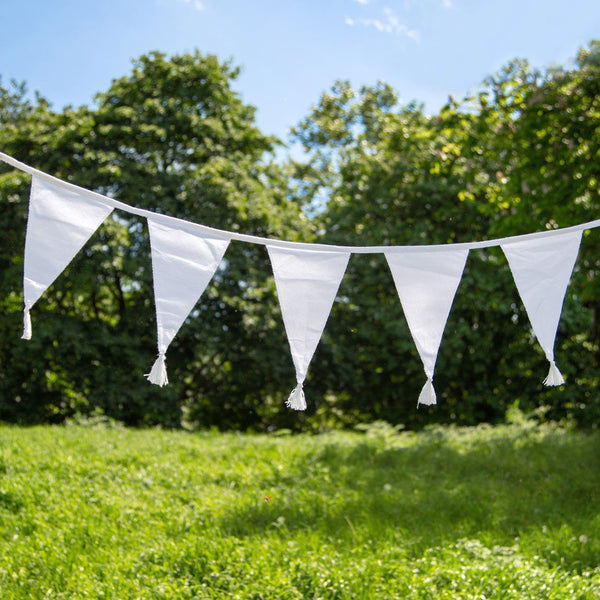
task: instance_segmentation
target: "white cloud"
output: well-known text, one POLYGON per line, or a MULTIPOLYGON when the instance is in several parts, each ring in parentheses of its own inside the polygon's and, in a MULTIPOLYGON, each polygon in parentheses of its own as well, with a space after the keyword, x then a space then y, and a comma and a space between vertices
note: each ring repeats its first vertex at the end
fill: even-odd
POLYGON ((355 0, 359 3, 365 5, 369 3, 369 0, 355 0))
MULTIPOLYGON (((366 27, 372 27, 380 32, 385 33, 399 35, 403 35, 415 41, 419 41, 419 34, 416 30, 412 30, 404 24, 400 22, 391 9, 385 8, 383 12, 383 19, 373 18, 366 18, 354 19, 350 17, 345 17, 345 23, 350 26, 359 25, 366 27)), ((364 0, 356 0, 364 3, 364 0)))
POLYGON ((455 0, 403 0, 402 5, 403 9, 408 12, 415 10, 427 10, 441 7, 445 9, 451 9, 455 8, 455 0))
POLYGON ((204 3, 200 0, 182 0, 187 4, 189 4, 193 6, 196 10, 201 11, 205 9, 205 7, 204 3))

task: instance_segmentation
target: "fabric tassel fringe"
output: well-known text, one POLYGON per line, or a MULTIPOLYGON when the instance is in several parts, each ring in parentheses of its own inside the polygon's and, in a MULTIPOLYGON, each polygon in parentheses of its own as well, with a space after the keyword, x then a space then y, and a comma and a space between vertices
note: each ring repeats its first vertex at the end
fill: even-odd
POLYGON ((30 340, 32 336, 32 326, 30 314, 29 309, 25 307, 24 311, 23 326, 23 333, 21 339, 26 340, 30 340))
POLYGON ((550 368, 547 376, 543 383, 546 386, 557 386, 564 385, 565 381, 561 373, 553 360, 550 363, 550 368))
POLYGON ((417 407, 421 404, 428 405, 435 405, 437 402, 435 391, 433 385, 432 378, 428 377, 427 381, 422 390, 419 397, 417 407))
POLYGON ((294 410, 300 411, 304 411, 307 407, 302 383, 298 383, 296 387, 292 391, 289 396, 286 402, 286 406, 294 410))
POLYGON ((158 357, 155 362, 149 374, 145 375, 149 382, 162 387, 168 384, 168 380, 165 359, 166 361, 165 353, 159 353, 158 357))

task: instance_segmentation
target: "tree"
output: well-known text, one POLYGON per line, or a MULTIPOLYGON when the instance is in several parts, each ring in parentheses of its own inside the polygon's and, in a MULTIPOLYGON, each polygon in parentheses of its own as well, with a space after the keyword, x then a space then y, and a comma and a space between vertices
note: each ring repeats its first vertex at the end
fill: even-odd
MULTIPOLYGON (((452 98, 440 113, 429 118, 415 102, 401 107, 393 90, 384 84, 354 92, 346 82, 338 82, 294 132, 310 156, 304 164, 296 164, 297 196, 307 206, 324 205, 318 216, 325 241, 341 244, 380 245, 412 245, 473 241, 574 224, 595 218, 597 199, 596 130, 598 126, 596 44, 580 54, 575 70, 531 74, 524 63, 517 60, 487 82, 478 95, 456 103, 452 98)), ((589 363, 589 339, 585 334, 590 316, 580 298, 594 292, 594 286, 572 288, 566 303, 556 354, 568 357, 564 370, 571 381, 577 377, 585 386, 567 386, 563 392, 540 388, 546 367, 501 250, 471 251, 441 347, 436 375, 439 404, 434 415, 415 411, 413 406, 424 377, 386 264, 381 256, 353 256, 326 333, 331 343, 323 346, 311 372, 323 383, 322 396, 329 399, 330 410, 412 424, 430 422, 432 418, 470 423, 503 419, 507 407, 517 400, 526 409, 544 403, 554 407, 554 416, 572 415, 585 397, 588 404, 596 385, 589 363)), ((581 263, 589 281, 597 270, 596 254, 586 239, 581 263)))
MULTIPOLYGON (((514 61, 488 80, 474 97, 449 102, 436 115, 428 116, 417 102, 400 106, 396 92, 384 83, 354 91, 347 82, 338 82, 294 131, 309 158, 280 166, 268 155, 279 142, 260 133, 254 122, 254 112, 230 87, 239 71, 232 65, 198 53, 169 57, 156 53, 135 60, 131 74, 114 81, 92 107, 67 108, 56 113, 41 96, 28 101, 25 86, 0 87, 0 148, 30 165, 134 205, 220 228, 271 237, 349 245, 418 245, 472 241, 571 225, 596 218, 598 210, 599 43, 593 42, 569 68, 533 72, 525 61, 514 61)), ((0 333, 5 341, 0 350, 0 419, 19 421, 60 421, 73 414, 100 410, 127 423, 258 428, 273 426, 313 427, 380 418, 417 427, 435 420, 469 423, 500 420, 516 400, 525 410, 548 404, 554 417, 573 416, 592 424, 598 421, 600 403, 596 398, 600 341, 597 241, 593 233, 585 237, 578 266, 565 305, 557 343, 557 357, 569 384, 560 392, 540 387, 547 368, 501 250, 471 251, 440 350, 435 380, 439 403, 435 411, 413 409, 425 377, 383 255, 353 255, 307 380, 308 417, 280 409, 294 378, 265 248, 233 242, 216 276, 168 351, 170 387, 158 390, 143 379, 157 352, 148 239, 144 222, 124 212, 107 221, 35 308, 35 337, 28 345, 20 341, 22 248, 29 184, 24 174, 2 167, 0 174, 2 245, 0 249, 0 333)))
MULTIPOLYGON (((323 240, 331 243, 357 245, 415 245, 471 241, 485 235, 486 223, 480 219, 476 204, 461 201, 466 168, 461 152, 466 133, 456 122, 462 115, 447 111, 434 118, 427 117, 419 105, 399 106, 395 92, 385 83, 353 92, 347 83, 340 82, 321 101, 315 110, 296 130, 297 137, 312 154, 311 166, 298 165, 298 172, 305 179, 314 171, 313 186, 304 185, 304 201, 309 203, 326 191, 329 200, 319 219, 325 232, 323 240)), ((327 329, 328 349, 323 349, 312 370, 328 386, 322 392, 340 412, 363 418, 378 418, 413 424, 431 420, 431 414, 415 411, 416 399, 425 380, 423 370, 403 315, 388 267, 382 255, 356 255, 352 259, 341 289, 341 300, 335 307, 327 329)), ((459 308, 453 311, 453 330, 461 329, 463 337, 442 349, 437 379, 440 398, 439 417, 474 421, 488 416, 481 412, 484 406, 466 408, 462 402, 465 390, 481 389, 480 362, 467 366, 477 317, 459 308), (452 348, 455 357, 461 356, 460 365, 447 358, 447 348, 452 348)), ((472 255, 469 270, 482 270, 486 259, 472 255)))
MULTIPOLYGON (((121 212, 97 233, 36 308, 47 313, 37 326, 29 365, 33 370, 50 344, 61 356, 43 371, 65 380, 60 393, 63 403, 67 388, 82 398, 55 409, 59 420, 76 410, 84 412, 97 408, 129 424, 156 423, 179 425, 183 408, 186 419, 204 426, 262 426, 275 409, 264 407, 264 397, 284 399, 288 383, 276 373, 292 374, 283 336, 272 317, 277 302, 264 248, 231 243, 222 269, 169 349, 170 387, 158 391, 140 376, 150 368, 157 349, 148 238, 144 222, 121 212), (77 351, 75 361, 64 355, 77 351)), ((1 125, 7 152, 35 167, 130 204, 224 229, 290 239, 310 233, 298 207, 288 200, 285 177, 276 165, 262 162, 278 141, 262 135, 254 124, 254 108, 245 105, 229 85, 239 72, 234 66, 197 52, 169 58, 157 52, 137 60, 130 75, 114 81, 107 92, 98 95, 96 107, 69 108, 54 114, 46 104, 38 120, 27 115, 25 131, 1 125)), ((16 380, 2 397, 14 399, 16 380)), ((20 206, 24 207, 26 188, 21 189, 20 206)), ((11 349, 13 359, 22 352, 11 349)))
MULTIPOLYGON (((600 178, 598 129, 600 125, 600 42, 594 40, 588 47, 580 50, 573 66, 542 71, 531 69, 526 61, 514 61, 488 80, 478 97, 470 100, 474 126, 464 153, 473 164, 472 176, 468 184, 467 194, 484 182, 486 202, 480 206, 491 218, 490 235, 499 236, 563 227, 597 219, 600 203, 598 184, 600 178)), ((600 359, 600 294, 598 277, 600 240, 594 231, 583 238, 579 257, 565 305, 558 339, 570 364, 570 381, 581 385, 567 387, 560 402, 581 420, 596 424, 600 413, 596 392, 598 367, 600 359)), ((555 396, 547 402, 557 405, 555 396)))

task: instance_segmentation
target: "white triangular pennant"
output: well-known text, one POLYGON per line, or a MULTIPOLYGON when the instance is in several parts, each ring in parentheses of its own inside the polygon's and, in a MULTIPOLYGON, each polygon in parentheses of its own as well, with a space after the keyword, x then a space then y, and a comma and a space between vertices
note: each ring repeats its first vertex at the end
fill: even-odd
POLYGON ((505 243, 501 246, 509 264, 516 285, 528 315, 534 332, 550 364, 550 370, 544 384, 549 385, 562 385, 564 380, 554 361, 554 344, 566 292, 577 257, 581 241, 582 230, 563 234, 557 234, 535 238, 525 241, 505 243))
POLYGON ((407 322, 424 367, 427 381, 420 395, 418 404, 436 404, 436 397, 432 382, 438 353, 445 327, 458 286, 460 282, 468 254, 468 249, 450 249, 442 251, 386 251, 385 255, 392 274, 407 322))
POLYGON ((31 339, 31 323, 29 310, 66 267, 113 210, 110 206, 78 192, 49 182, 41 177, 32 176, 24 258, 24 300, 25 306, 23 339, 31 339))
POLYGON ((229 244, 229 239, 205 234, 194 234, 175 227, 171 227, 151 218, 147 218, 150 235, 157 326, 159 355, 151 371, 147 376, 151 382, 161 386, 168 383, 165 362, 165 354, 169 345, 211 280, 229 244))
POLYGON ((287 405, 297 410, 304 410, 306 405, 302 388, 310 362, 319 342, 350 257, 350 252, 330 252, 306 250, 294 250, 271 246, 267 246, 272 265, 283 319, 296 372, 297 386, 290 395, 287 405))

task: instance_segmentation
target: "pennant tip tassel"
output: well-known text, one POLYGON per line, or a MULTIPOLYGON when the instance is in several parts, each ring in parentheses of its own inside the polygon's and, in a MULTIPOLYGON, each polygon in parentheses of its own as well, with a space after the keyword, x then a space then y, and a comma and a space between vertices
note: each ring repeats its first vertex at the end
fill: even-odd
POLYGON ((162 387, 168 384, 168 380, 166 368, 165 357, 165 353, 160 353, 155 362, 149 374, 145 375, 149 382, 162 387))
POLYGON ((432 379, 429 377, 421 392, 418 400, 417 409, 421 404, 429 406, 437 404, 436 394, 433 385, 432 379))
POLYGON ((286 402, 286 406, 294 410, 300 411, 304 411, 307 407, 304 393, 302 384, 298 382, 298 385, 293 389, 288 398, 286 402))
POLYGON ((557 386, 564 385, 565 381, 560 371, 553 360, 550 363, 550 368, 547 376, 543 383, 546 386, 557 386))
POLYGON ((27 308, 24 310, 23 329, 23 333, 20 339, 26 340, 30 340, 32 336, 32 326, 30 314, 29 310, 27 308))

